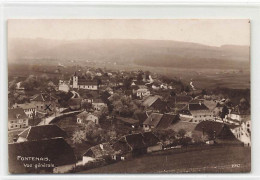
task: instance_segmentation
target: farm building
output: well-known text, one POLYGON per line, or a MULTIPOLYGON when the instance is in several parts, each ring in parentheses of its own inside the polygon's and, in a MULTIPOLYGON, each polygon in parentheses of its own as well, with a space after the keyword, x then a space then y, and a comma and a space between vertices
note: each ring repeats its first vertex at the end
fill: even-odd
POLYGON ((18 135, 18 139, 17 142, 32 141, 36 141, 44 139, 60 138, 66 138, 67 136, 66 132, 61 129, 56 125, 43 125, 39 126, 30 126, 30 127, 26 129, 18 135))

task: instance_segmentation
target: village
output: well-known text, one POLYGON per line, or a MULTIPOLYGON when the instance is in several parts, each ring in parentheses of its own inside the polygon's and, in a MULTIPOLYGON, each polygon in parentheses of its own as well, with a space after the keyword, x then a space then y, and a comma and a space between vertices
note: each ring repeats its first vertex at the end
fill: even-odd
POLYGON ((192 82, 186 83, 179 79, 167 77, 153 72, 138 70, 134 71, 110 70, 105 68, 85 67, 79 65, 74 68, 72 73, 64 73, 57 70, 57 78, 49 77, 47 73, 40 75, 31 75, 23 79, 16 77, 9 82, 8 91, 9 106, 8 113, 8 132, 10 173, 61 173, 84 172, 96 168, 134 159, 143 156, 168 153, 172 154, 190 151, 194 149, 204 149, 228 146, 251 147, 251 133, 250 100, 242 96, 236 103, 229 97, 210 92, 209 90, 194 86, 192 82))

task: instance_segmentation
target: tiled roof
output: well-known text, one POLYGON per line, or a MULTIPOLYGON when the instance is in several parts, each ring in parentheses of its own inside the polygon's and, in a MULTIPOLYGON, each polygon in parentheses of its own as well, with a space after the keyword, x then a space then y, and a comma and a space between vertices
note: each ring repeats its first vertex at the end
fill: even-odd
POLYGON ((142 104, 144 105, 142 106, 149 107, 158 99, 159 99, 159 96, 148 96, 150 97, 146 98, 142 104))
POLYGON ((67 136, 66 132, 61 129, 56 125, 42 125, 40 126, 32 126, 27 129, 19 134, 19 137, 21 137, 25 138, 29 141, 35 141, 45 139, 50 139, 59 137, 66 138, 67 136))
POLYGON ((189 107, 188 107, 190 111, 203 110, 209 110, 208 107, 207 107, 203 104, 189 104, 189 107))
POLYGON ((157 128, 163 128, 163 129, 167 128, 173 123, 178 121, 179 120, 179 116, 174 114, 164 114, 159 123, 157 126, 157 128))
POLYGON ((101 144, 94 146, 89 149, 88 150, 83 156, 89 156, 95 158, 101 158, 105 156, 110 155, 115 153, 115 151, 109 143, 105 143, 101 144))
POLYGON ((27 117, 23 109, 21 108, 15 108, 13 109, 9 109, 8 112, 8 118, 9 122, 11 120, 23 119, 27 119, 27 117))
POLYGON ((143 124, 145 125, 149 125, 152 126, 157 127, 157 125, 158 125, 160 121, 163 116, 163 114, 156 113, 152 113, 144 122, 143 124))

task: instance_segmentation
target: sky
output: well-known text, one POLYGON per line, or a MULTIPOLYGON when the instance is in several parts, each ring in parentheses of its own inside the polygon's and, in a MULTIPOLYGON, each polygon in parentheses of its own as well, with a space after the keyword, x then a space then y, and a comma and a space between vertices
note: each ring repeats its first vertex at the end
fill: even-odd
POLYGON ((213 46, 219 46, 227 44, 238 45, 250 45, 250 25, 249 20, 229 19, 217 19, 213 20, 201 19, 153 19, 145 19, 99 19, 44 19, 14 19, 12 20, 8 20, 8 38, 38 38, 62 40, 96 39, 137 39, 160 40, 169 40, 189 42, 199 43, 201 44, 213 46))

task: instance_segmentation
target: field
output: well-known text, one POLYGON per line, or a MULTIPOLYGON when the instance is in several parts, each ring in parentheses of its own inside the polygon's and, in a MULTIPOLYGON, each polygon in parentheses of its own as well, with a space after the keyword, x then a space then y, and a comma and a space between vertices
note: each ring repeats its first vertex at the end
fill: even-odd
POLYGON ((54 63, 46 65, 45 64, 39 65, 29 64, 9 64, 8 71, 9 81, 13 79, 14 77, 18 77, 22 80, 31 75, 39 76, 46 73, 50 77, 56 79, 55 82, 58 82, 59 77, 63 74, 65 78, 69 79, 69 78, 73 73, 76 69, 76 65, 84 69, 86 66, 98 68, 104 68, 114 70, 119 70, 132 71, 139 70, 148 71, 159 74, 168 76, 168 77, 180 79, 184 82, 188 84, 192 81, 196 89, 223 87, 235 89, 243 89, 250 88, 250 70, 239 71, 238 69, 225 69, 227 70, 219 69, 198 69, 190 67, 191 68, 176 68, 156 67, 152 67, 129 64, 125 65, 119 64, 115 65, 103 63, 89 64, 85 62, 79 62, 81 63, 71 65, 71 64, 63 68, 59 67, 54 63), (59 68, 60 72, 56 72, 59 68))
POLYGON ((223 172, 227 173, 244 172, 251 172, 251 148, 247 147, 235 146, 228 146, 226 147, 216 147, 212 149, 199 150, 181 153, 162 154, 154 155, 148 155, 137 158, 131 160, 121 161, 117 163, 85 171, 79 173, 87 173, 91 174, 98 173, 170 173, 199 172, 212 173, 223 172))

